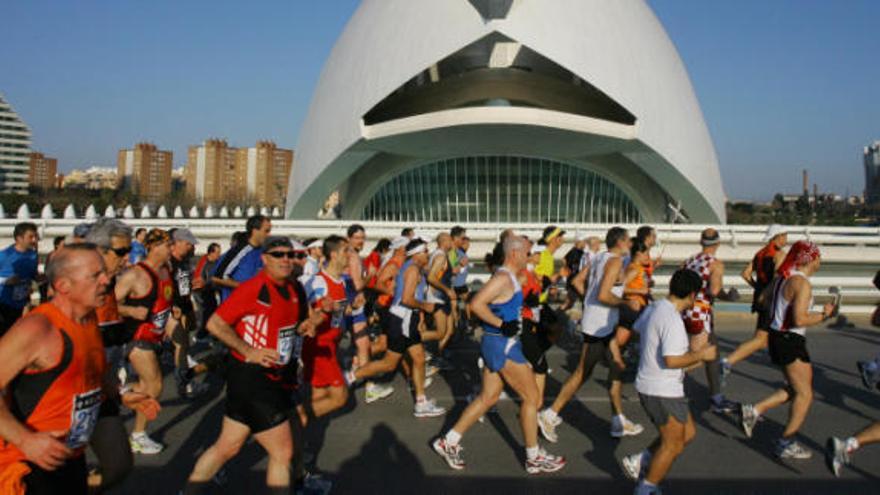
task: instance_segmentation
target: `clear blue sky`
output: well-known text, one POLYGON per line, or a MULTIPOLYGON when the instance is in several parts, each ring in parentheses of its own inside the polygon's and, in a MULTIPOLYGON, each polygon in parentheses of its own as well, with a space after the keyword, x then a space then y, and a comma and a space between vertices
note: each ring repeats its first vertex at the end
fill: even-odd
MULTIPOLYGON (((116 151, 144 139, 174 151, 177 166, 186 162, 186 147, 209 137, 226 137, 233 146, 249 145, 264 137, 293 148, 322 65, 358 0, 237 2, 229 1, 89 1, 5 0, 2 7, 4 43, 0 43, 0 89, 34 130, 35 148, 59 158, 62 171, 94 164, 115 165, 116 151)), ((678 48, 688 68, 716 145, 727 192, 731 198, 769 198, 775 191, 800 189, 800 170, 807 167, 822 189, 841 193, 862 191, 861 148, 880 136, 880 30, 880 1, 874 0, 649 0, 678 48)))

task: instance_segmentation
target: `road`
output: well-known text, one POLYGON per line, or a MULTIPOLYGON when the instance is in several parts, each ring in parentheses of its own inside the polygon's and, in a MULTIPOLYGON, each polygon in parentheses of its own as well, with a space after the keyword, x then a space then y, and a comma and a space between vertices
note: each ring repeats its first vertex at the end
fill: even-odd
MULTIPOLYGON (((609 407, 604 391, 606 370, 598 367, 595 375, 564 410, 559 443, 547 449, 567 457, 569 465, 557 474, 530 477, 524 472, 516 403, 507 399, 499 403, 496 414, 490 414, 467 433, 463 441, 467 470, 453 473, 428 447, 429 439, 451 426, 464 406, 477 378, 475 342, 466 340, 457 344, 453 359, 458 367, 437 377, 427 393, 450 410, 445 418, 417 419, 412 416, 412 399, 400 374, 393 381, 396 392, 387 400, 365 406, 361 387, 347 409, 324 424, 323 440, 312 438, 312 445, 320 445, 316 465, 334 484, 334 493, 465 493, 498 494, 632 493, 633 483, 625 479, 616 461, 620 456, 641 450, 656 434, 638 402, 629 372, 624 390, 626 415, 647 427, 641 436, 617 441, 609 437, 609 407)), ((663 487, 666 494, 781 494, 876 493, 880 484, 880 445, 861 450, 840 479, 832 478, 820 455, 828 435, 846 435, 880 418, 880 393, 864 389, 855 369, 855 360, 880 353, 880 333, 862 321, 850 328, 810 330, 808 340, 814 363, 815 401, 800 440, 815 453, 808 461, 778 461, 773 455, 773 440, 780 435, 787 411, 781 409, 770 412, 749 441, 740 430, 737 417, 709 413, 704 374, 700 369, 687 379, 687 388, 698 425, 697 437, 674 466, 663 487)), ((218 433, 223 410, 221 385, 215 386, 213 394, 200 401, 188 402, 177 399, 169 376, 161 416, 149 431, 169 447, 159 456, 136 456, 136 468, 123 486, 111 492, 121 494, 173 494, 182 486, 200 451, 212 442, 218 433)), ((762 352, 736 368, 725 391, 735 400, 755 401, 780 385, 781 375, 762 352)), ((220 494, 262 493, 266 455, 251 441, 227 467, 228 482, 220 494)), ((552 371, 548 379, 547 397, 552 397, 559 389, 576 357, 576 342, 569 340, 562 348, 554 347, 549 354, 552 371)), ((726 352, 750 335, 752 320, 740 314, 719 317, 720 345, 726 352)))

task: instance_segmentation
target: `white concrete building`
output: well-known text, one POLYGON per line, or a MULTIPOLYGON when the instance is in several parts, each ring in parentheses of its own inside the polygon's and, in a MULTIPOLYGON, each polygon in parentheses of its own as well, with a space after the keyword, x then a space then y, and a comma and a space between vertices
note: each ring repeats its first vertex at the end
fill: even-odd
POLYGON ((331 191, 340 190, 342 218, 399 221, 512 222, 617 222, 660 221, 725 222, 724 195, 714 147, 683 63, 659 21, 644 0, 364 0, 354 14, 336 44, 322 72, 299 140, 297 164, 290 178, 286 216, 301 219, 314 218, 331 191))
POLYGON ((0 93, 0 193, 15 193, 26 194, 28 190, 29 158, 31 147, 31 130, 6 100, 2 93, 0 93))

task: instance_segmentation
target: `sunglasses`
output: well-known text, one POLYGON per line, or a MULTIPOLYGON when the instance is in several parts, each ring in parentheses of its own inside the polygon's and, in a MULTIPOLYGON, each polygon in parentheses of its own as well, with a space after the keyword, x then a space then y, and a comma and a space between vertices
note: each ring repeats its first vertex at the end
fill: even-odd
POLYGON ((285 257, 289 259, 295 259, 298 255, 293 251, 274 251, 266 253, 267 255, 277 259, 280 259, 285 257))
POLYGON ((129 254, 130 253, 132 248, 129 246, 130 247, 110 248, 108 250, 113 252, 117 257, 123 257, 129 254))

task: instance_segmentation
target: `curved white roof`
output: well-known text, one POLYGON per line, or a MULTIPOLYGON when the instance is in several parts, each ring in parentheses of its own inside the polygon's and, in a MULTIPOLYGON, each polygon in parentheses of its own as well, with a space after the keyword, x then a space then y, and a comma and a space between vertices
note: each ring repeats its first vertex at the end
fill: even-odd
MULTIPOLYGON (((522 44, 589 83, 631 113, 637 122, 627 126, 546 109, 516 109, 520 113, 532 111, 521 125, 603 137, 606 148, 616 142, 615 160, 607 160, 607 175, 619 183, 631 175, 648 176, 665 199, 659 202, 653 193, 654 221, 667 209, 664 200, 679 204, 694 222, 725 221, 724 195, 715 151, 684 65, 669 37, 644 0, 508 0, 509 10, 498 19, 485 19, 476 6, 487 2, 478 0, 364 0, 339 38, 320 76, 308 115, 301 132, 288 195, 288 217, 312 219, 328 194, 354 177, 365 178, 362 168, 388 146, 373 144, 395 135, 399 138, 425 131, 433 119, 438 127, 497 125, 507 117, 498 112, 486 112, 486 123, 471 109, 438 111, 438 119, 411 117, 369 126, 362 121, 365 114, 416 75, 459 50, 495 32, 522 44), (624 168, 612 169, 621 156, 639 168, 641 174, 627 174, 624 168)), ((645 188, 644 176, 627 188, 632 191, 645 188)))

